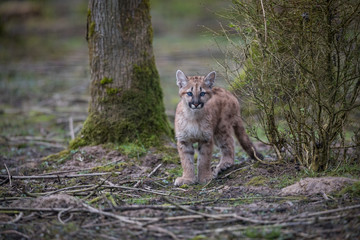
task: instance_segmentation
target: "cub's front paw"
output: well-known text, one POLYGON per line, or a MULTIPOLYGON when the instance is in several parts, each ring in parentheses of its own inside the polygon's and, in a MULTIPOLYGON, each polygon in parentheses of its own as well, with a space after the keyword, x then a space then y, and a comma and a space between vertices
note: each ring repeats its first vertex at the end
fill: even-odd
POLYGON ((175 181, 174 185, 177 186, 181 186, 185 184, 190 185, 190 184, 194 184, 196 181, 195 179, 180 177, 178 177, 175 181))
POLYGON ((199 183, 204 184, 205 184, 212 180, 213 179, 213 175, 211 173, 205 176, 199 177, 199 183))

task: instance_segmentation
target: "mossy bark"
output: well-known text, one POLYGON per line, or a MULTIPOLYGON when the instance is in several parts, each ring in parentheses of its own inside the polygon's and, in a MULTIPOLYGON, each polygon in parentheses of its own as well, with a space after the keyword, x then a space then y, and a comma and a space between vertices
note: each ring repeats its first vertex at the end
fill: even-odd
POLYGON ((89 51, 91 74, 91 101, 89 107, 89 115, 79 137, 69 145, 73 148, 85 145, 113 142, 119 143, 128 142, 137 142, 146 146, 152 146, 160 143, 164 138, 173 134, 165 114, 162 91, 158 73, 156 68, 152 46, 152 29, 149 11, 149 0, 144 1, 90 0, 88 14, 88 31, 87 35, 89 51))

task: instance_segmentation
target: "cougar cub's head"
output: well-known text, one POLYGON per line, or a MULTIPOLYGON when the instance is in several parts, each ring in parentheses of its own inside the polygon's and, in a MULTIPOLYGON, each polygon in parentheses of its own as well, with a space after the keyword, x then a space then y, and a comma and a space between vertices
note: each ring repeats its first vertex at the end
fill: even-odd
POLYGON ((177 84, 179 88, 179 94, 181 98, 187 105, 190 109, 194 110, 198 110, 203 108, 206 103, 212 96, 212 89, 216 75, 215 71, 210 72, 207 76, 191 76, 187 77, 180 69, 176 73, 177 84))

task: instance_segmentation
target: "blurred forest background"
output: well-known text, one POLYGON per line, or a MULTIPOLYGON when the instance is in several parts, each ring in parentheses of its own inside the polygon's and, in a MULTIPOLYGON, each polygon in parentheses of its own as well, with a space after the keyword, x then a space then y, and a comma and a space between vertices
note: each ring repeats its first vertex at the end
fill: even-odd
MULTIPOLYGON (((66 0, 62 1, 50 0, 34 0, 30 1, 1 1, 0 6, 0 143, 1 160, 6 162, 11 158, 38 158, 65 148, 72 134, 69 130, 71 124, 75 134, 81 129, 83 122, 86 118, 89 95, 90 76, 88 62, 88 49, 85 37, 86 29, 87 0, 66 0)), ((229 4, 228 2, 211 0, 197 1, 186 1, 176 0, 172 1, 154 0, 151 3, 151 13, 154 32, 154 49, 157 67, 160 74, 167 114, 172 120, 178 99, 178 91, 175 81, 175 73, 178 68, 190 75, 204 74, 216 68, 216 63, 213 59, 220 53, 207 28, 215 29, 220 27, 215 12, 229 4)), ((219 75, 219 85, 223 81, 219 75)))

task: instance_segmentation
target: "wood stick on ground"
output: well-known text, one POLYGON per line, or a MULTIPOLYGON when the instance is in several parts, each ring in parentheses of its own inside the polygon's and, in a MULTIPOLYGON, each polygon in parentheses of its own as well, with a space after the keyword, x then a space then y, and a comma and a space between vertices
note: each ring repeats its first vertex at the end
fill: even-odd
MULTIPOLYGON (((229 226, 221 228, 218 228, 206 230, 201 231, 201 233, 211 233, 215 232, 218 234, 224 232, 233 232, 238 231, 245 230, 249 228, 249 226, 240 225, 236 225, 234 226, 229 226)), ((280 227, 278 228, 285 227, 296 226, 305 225, 309 225, 314 224, 314 221, 307 221, 305 222, 293 222, 283 223, 279 224, 267 225, 268 228, 275 228, 280 227)), ((254 225, 256 226, 251 226, 251 228, 256 229, 261 229, 265 227, 262 225, 254 225)))
POLYGON ((6 169, 8 176, 10 187, 12 186, 11 175, 9 170, 6 164, 4 162, 4 165, 6 169))
POLYGON ((7 236, 9 234, 15 234, 21 236, 21 237, 26 239, 30 239, 30 237, 22 233, 15 230, 6 230, 1 232, 0 231, 0 235, 7 236))
POLYGON ((93 184, 89 185, 79 185, 67 187, 59 189, 54 191, 48 192, 43 193, 44 196, 48 196, 56 193, 61 192, 68 190, 79 188, 87 188, 93 186, 93 184))
POLYGON ((63 221, 62 222, 61 216, 64 212, 65 213, 73 208, 74 207, 70 207, 68 208, 63 211, 59 211, 57 217, 60 223, 62 223, 64 225, 67 223, 63 221))
POLYGON ((23 212, 21 212, 15 217, 16 218, 8 222, 0 222, 0 225, 11 224, 13 224, 19 221, 23 216, 24 215, 23 212))
POLYGON ((171 204, 187 212, 196 214, 204 217, 217 219, 221 219, 223 218, 216 215, 208 214, 196 211, 181 205, 176 203, 172 201, 166 197, 164 197, 164 201, 165 200, 171 204))
POLYGON ((238 168, 232 171, 221 177, 219 178, 222 179, 227 178, 229 176, 234 173, 243 169, 245 169, 251 166, 249 165, 247 166, 243 166, 245 167, 238 168))
POLYGON ((84 203, 83 202, 83 206, 89 210, 90 212, 95 213, 106 216, 114 218, 121 221, 125 223, 131 224, 134 226, 136 226, 141 229, 144 227, 148 228, 150 230, 162 233, 164 233, 172 237, 173 239, 178 240, 179 240, 173 233, 163 228, 155 226, 143 226, 143 224, 139 222, 135 221, 132 220, 126 217, 125 217, 111 213, 102 211, 94 208, 84 203))
MULTIPOLYGON (((154 209, 161 210, 176 209, 177 207, 173 205, 127 205, 123 206, 118 206, 114 207, 114 209, 122 211, 128 211, 144 209, 154 209)), ((225 211, 233 210, 233 207, 225 207, 207 206, 200 206, 204 209, 221 211, 225 211)), ((111 208, 105 208, 104 211, 109 211, 114 210, 111 208)), ((189 207, 190 209, 195 207, 193 207, 193 206, 189 207)))
POLYGON ((1 186, 9 181, 9 179, 7 177, 6 179, 1 182, 0 181, 0 186, 1 186))
POLYGON ((0 207, 0 212, 3 211, 7 211, 11 210, 20 211, 43 212, 83 212, 94 213, 100 215, 109 217, 114 218, 124 223, 128 224, 127 226, 130 228, 136 228, 137 230, 141 230, 144 228, 146 228, 151 231, 162 233, 169 235, 171 237, 176 240, 180 240, 173 233, 163 228, 156 226, 145 226, 140 222, 136 221, 124 216, 122 216, 96 209, 85 203, 82 203, 83 208, 48 208, 28 208, 16 207, 12 208, 0 207))
POLYGON ((202 190, 206 189, 207 186, 211 184, 210 183, 214 180, 212 179, 214 178, 210 179, 210 181, 205 184, 202 188, 202 190))
POLYGON ((321 215, 333 213, 340 212, 342 212, 355 209, 360 208, 360 204, 356 204, 358 205, 346 206, 348 207, 339 208, 328 210, 317 212, 312 213, 306 212, 301 213, 297 215, 291 216, 287 218, 281 220, 280 222, 287 222, 292 221, 295 219, 307 219, 311 217, 317 217, 321 215))
POLYGON ((331 213, 346 211, 355 209, 360 208, 360 204, 356 204, 358 205, 354 205, 341 208, 334 209, 328 210, 312 213, 303 213, 296 216, 303 217, 311 217, 318 216, 331 213))
MULTIPOLYGON (((20 211, 37 212, 58 212, 67 210, 67 208, 43 208, 25 207, 0 207, 0 212, 3 211, 20 211)), ((80 208, 74 208, 70 210, 67 211, 70 212, 88 212, 83 210, 85 209, 80 208)))
MULTIPOLYGON (((66 208, 38 208, 16 207, 0 207, 0 212, 4 211, 8 212, 9 211, 15 211, 42 212, 50 212, 48 213, 65 212, 71 213, 80 212, 90 212, 86 206, 86 209, 82 208, 70 208, 72 209, 66 208)), ((191 215, 177 216, 161 218, 148 218, 144 217, 138 218, 131 218, 123 217, 125 220, 125 218, 129 220, 129 221, 133 221, 137 222, 137 220, 142 221, 155 221, 157 220, 172 221, 198 219, 202 219, 205 217, 197 213, 195 210, 196 214, 197 215, 191 215)), ((235 215, 232 213, 230 214, 224 214, 214 215, 221 219, 233 217, 235 215)), ((99 211, 104 212, 106 211, 97 210, 92 212, 94 213, 98 213, 99 211)), ((110 213, 106 215, 111 217, 110 213)), ((88 206, 90 205, 85 204, 88 206)), ((114 218, 118 219, 117 217, 114 218)))
POLYGON ((0 201, 12 201, 21 199, 23 200, 28 199, 32 199, 32 197, 2 197, 1 196, 0 201))
POLYGON ((236 214, 234 214, 234 218, 235 218, 242 221, 247 222, 248 222, 256 224, 273 224, 278 222, 276 221, 268 221, 253 219, 240 216, 236 214))
POLYGON ((91 223, 84 225, 81 226, 81 228, 90 228, 101 227, 114 225, 119 223, 122 222, 118 220, 114 220, 114 221, 102 223, 91 223))
POLYGON ((109 176, 100 183, 97 185, 91 188, 92 189, 89 189, 93 191, 87 196, 82 199, 83 200, 85 200, 91 197, 91 196, 95 194, 96 189, 97 189, 105 183, 107 179, 108 180, 111 176, 111 174, 109 174, 109 176))
POLYGON ((182 199, 186 199, 187 198, 171 194, 171 192, 166 192, 168 193, 156 191, 140 188, 129 187, 125 186, 115 185, 104 185, 101 187, 108 188, 116 188, 128 190, 137 191, 141 191, 149 193, 152 193, 157 195, 166 196, 170 196, 176 198, 182 199))
MULTIPOLYGON (((48 179, 67 178, 72 178, 83 177, 96 176, 100 176, 107 175, 111 172, 100 172, 102 173, 96 173, 78 174, 59 175, 39 175, 21 176, 12 176, 12 179, 48 179)), ((9 176, 7 175, 0 175, 0 178, 6 178, 9 176)), ((121 174, 121 172, 112 172, 110 173, 113 174, 121 174)))
POLYGON ((117 219, 118 220, 125 223, 137 225, 141 226, 141 223, 136 221, 131 220, 130 218, 114 214, 109 212, 105 212, 92 207, 90 205, 83 203, 82 202, 82 206, 86 208, 90 213, 95 213, 101 215, 106 216, 117 219))
POLYGON ((134 188, 138 187, 138 186, 141 182, 142 181, 146 179, 147 178, 151 177, 162 165, 162 163, 161 163, 153 169, 143 180, 138 180, 138 182, 136 182, 136 184, 132 187, 136 187, 134 188))
MULTIPOLYGON (((52 175, 56 175, 61 174, 73 172, 82 172, 92 170, 95 168, 93 167, 89 168, 87 168, 71 170, 60 171, 45 173, 39 174, 38 176, 52 175)), ((123 161, 123 159, 115 161, 108 163, 107 163, 103 165, 97 166, 99 167, 103 167, 123 161)), ((131 181, 135 181, 137 180, 133 180, 131 181)))

